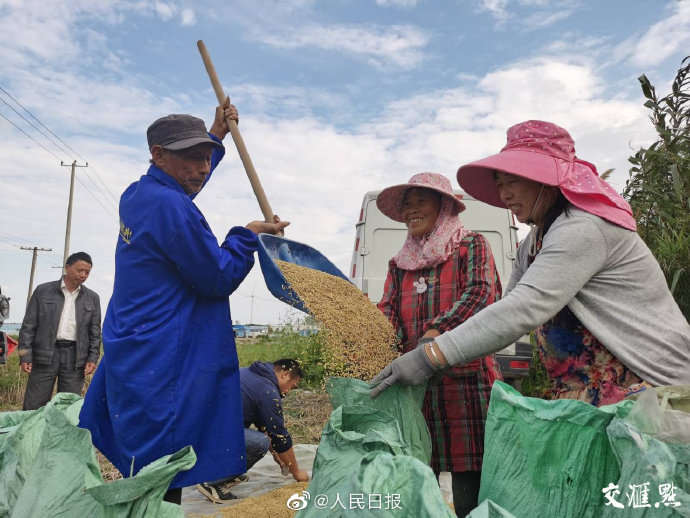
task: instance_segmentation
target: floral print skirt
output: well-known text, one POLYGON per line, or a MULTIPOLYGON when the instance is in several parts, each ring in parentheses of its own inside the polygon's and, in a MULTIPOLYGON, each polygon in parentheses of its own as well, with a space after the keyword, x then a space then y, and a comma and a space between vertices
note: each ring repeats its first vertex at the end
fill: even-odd
POLYGON ((647 384, 611 354, 580 322, 566 305, 554 318, 536 329, 536 339, 539 356, 552 382, 551 399, 573 399, 582 401, 598 406, 616 403, 628 396, 644 390, 647 384))

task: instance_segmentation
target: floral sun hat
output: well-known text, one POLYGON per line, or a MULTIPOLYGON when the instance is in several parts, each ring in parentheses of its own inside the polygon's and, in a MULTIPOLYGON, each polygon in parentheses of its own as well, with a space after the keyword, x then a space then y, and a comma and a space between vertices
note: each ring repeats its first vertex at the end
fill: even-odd
POLYGON ((451 182, 444 176, 437 173, 426 172, 413 175, 407 183, 392 186, 387 188, 380 192, 377 198, 377 206, 381 212, 393 220, 403 222, 402 209, 402 204, 405 192, 411 188, 424 188, 433 190, 441 194, 442 199, 446 198, 452 201, 453 210, 455 215, 465 210, 465 204, 460 200, 462 196, 453 193, 451 182))
POLYGON ((636 224, 630 205, 605 181, 600 178, 595 165, 575 157, 574 141, 566 130, 552 123, 538 120, 530 120, 510 127, 507 132, 507 144, 499 153, 460 167, 457 173, 458 184, 470 195, 489 204, 500 207, 506 207, 500 199, 494 177, 495 170, 512 174, 551 186, 557 186, 570 203, 583 210, 629 230, 636 230, 636 224))

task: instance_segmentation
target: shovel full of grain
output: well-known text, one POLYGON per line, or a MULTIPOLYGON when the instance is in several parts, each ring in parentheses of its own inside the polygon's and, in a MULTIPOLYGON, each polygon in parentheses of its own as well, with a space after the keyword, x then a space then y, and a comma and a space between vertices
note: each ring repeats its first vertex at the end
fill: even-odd
MULTIPOLYGON (((273 261, 277 260, 326 273, 349 282, 346 276, 329 260, 317 250, 307 245, 281 237, 265 234, 260 234, 258 252, 263 275, 269 291, 277 298, 305 312, 309 311, 300 296, 291 288, 290 283, 273 261)), ((235 121, 228 119, 226 122, 266 222, 274 222, 274 214, 235 121)), ((217 97, 219 104, 225 103, 228 98, 223 90, 208 52, 203 42, 199 40, 197 45, 212 85, 217 97)))

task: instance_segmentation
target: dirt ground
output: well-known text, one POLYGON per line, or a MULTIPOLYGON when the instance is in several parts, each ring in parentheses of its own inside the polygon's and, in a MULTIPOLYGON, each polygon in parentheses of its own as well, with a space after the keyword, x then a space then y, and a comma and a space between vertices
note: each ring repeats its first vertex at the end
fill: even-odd
POLYGON ((332 411, 332 407, 325 391, 315 391, 296 389, 287 394, 283 402, 283 407, 286 424, 294 443, 313 444, 318 444, 321 437, 321 432, 332 411))

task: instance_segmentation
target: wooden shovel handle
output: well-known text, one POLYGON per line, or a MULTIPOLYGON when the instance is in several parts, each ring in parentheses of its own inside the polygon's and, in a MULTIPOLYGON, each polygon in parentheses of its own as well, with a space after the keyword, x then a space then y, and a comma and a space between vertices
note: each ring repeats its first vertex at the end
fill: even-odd
MULTIPOLYGON (((274 214, 263 189, 255 169, 235 121, 228 118, 226 122, 256 197, 266 222, 273 223, 274 214)), ((198 48, 219 103, 221 105, 229 98, 224 92, 218 78, 213 64, 206 48, 202 40, 197 41, 198 48)))

